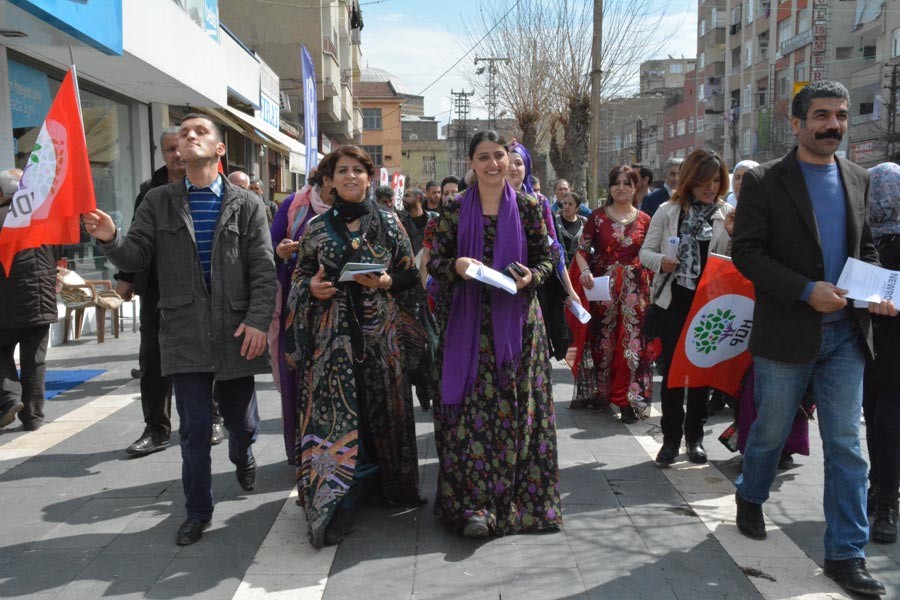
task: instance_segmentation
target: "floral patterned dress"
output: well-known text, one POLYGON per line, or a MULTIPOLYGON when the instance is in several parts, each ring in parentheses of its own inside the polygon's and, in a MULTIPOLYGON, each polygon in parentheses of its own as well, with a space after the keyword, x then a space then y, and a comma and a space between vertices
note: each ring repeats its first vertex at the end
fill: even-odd
POLYGON ((354 234, 330 211, 310 221, 303 236, 288 305, 286 351, 298 366, 297 477, 300 501, 305 510, 310 541, 315 547, 322 547, 325 528, 339 506, 348 508, 363 489, 363 483, 376 483, 382 498, 399 503, 420 504, 416 441, 411 389, 404 370, 398 332, 399 310, 392 292, 367 288, 354 283, 338 283, 338 294, 325 302, 312 297, 308 283, 323 264, 326 280, 335 282, 345 262, 380 263, 396 279, 406 273, 417 282, 410 242, 394 214, 373 208, 368 218, 362 218, 360 231, 354 234))
POLYGON ((640 417, 646 416, 652 396, 652 360, 646 351, 643 330, 644 317, 650 302, 651 273, 641 265, 638 255, 649 226, 650 217, 639 210, 634 219, 626 223, 615 221, 602 206, 595 210, 587 220, 579 250, 588 263, 594 277, 610 276, 611 302, 590 302, 591 319, 589 326, 590 359, 583 362, 572 408, 598 407, 610 402, 622 407, 630 405, 640 417))
MULTIPOLYGON (((532 297, 523 327, 523 352, 519 363, 507 377, 508 385, 501 386, 494 351, 490 295, 486 285, 482 297, 478 376, 474 389, 457 407, 441 406, 441 376, 461 376, 453 373, 442 373, 446 319, 442 319, 441 341, 436 360, 437 381, 434 407, 435 437, 439 462, 437 498, 434 509, 437 516, 448 527, 458 531, 469 517, 476 515, 485 517, 492 532, 496 535, 557 528, 562 524, 559 489, 555 414, 552 400, 551 375, 545 330, 533 287, 519 291, 532 297)), ((461 203, 449 203, 434 233, 429 271, 449 290, 461 281, 452 266, 457 256, 457 233, 461 203)), ((534 198, 518 195, 520 220, 526 233, 529 261, 535 287, 544 281, 553 268, 546 241, 547 232, 538 202, 534 198)), ((484 264, 491 266, 497 231, 497 217, 484 217, 484 264)))

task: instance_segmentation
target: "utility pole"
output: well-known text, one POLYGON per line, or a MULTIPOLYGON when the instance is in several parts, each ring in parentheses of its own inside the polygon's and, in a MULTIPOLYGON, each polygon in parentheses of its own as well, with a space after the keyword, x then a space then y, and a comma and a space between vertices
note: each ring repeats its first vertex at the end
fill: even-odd
POLYGON ((594 14, 592 48, 591 93, 591 121, 589 154, 590 160, 590 169, 588 181, 589 196, 588 201, 590 207, 595 207, 598 199, 598 185, 600 178, 600 149, 601 125, 600 121, 602 72, 601 68, 602 46, 602 18, 603 4, 602 0, 594 0, 594 14))
POLYGON ((477 57, 473 60, 476 66, 480 62, 487 63, 488 67, 483 67, 476 69, 476 74, 480 75, 487 71, 488 77, 488 91, 487 102, 489 123, 491 129, 496 129, 497 107, 498 109, 498 92, 495 80, 497 69, 496 64, 502 62, 509 62, 509 58, 505 57, 477 57))
POLYGON ((900 65, 895 64, 891 66, 890 84, 888 89, 890 93, 887 105, 887 131, 885 149, 885 161, 893 161, 895 157, 897 132, 896 121, 897 102, 898 80, 898 69, 900 69, 900 65))
POLYGON ((458 92, 451 90, 451 94, 453 97, 453 107, 457 115, 455 127, 453 129, 453 136, 455 141, 456 171, 460 176, 464 176, 466 169, 465 167, 466 163, 468 139, 468 114, 470 107, 469 98, 474 95, 474 91, 467 92, 463 89, 462 91, 458 92))
POLYGON ((636 163, 643 163, 643 121, 642 117, 638 117, 636 124, 636 163))

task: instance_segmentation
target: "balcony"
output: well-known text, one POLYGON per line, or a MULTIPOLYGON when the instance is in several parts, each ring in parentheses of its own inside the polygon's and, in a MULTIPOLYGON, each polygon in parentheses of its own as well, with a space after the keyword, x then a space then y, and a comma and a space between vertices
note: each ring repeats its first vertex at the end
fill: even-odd
POLYGON ((729 35, 734 35, 738 34, 741 31, 742 27, 741 21, 730 25, 729 30, 729 35))
POLYGON ((327 37, 323 37, 323 53, 328 54, 336 59, 337 57, 337 50, 333 41, 331 38, 326 36, 327 37))
POLYGON ((721 92, 708 95, 703 101, 704 109, 706 113, 723 113, 725 104, 724 101, 724 96, 721 92))

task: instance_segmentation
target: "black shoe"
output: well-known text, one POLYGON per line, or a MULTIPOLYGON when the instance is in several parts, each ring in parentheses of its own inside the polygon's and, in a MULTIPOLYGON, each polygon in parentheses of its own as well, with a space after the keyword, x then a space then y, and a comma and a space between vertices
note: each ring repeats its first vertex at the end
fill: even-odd
POLYGON ((847 591, 871 595, 884 595, 886 591, 884 585, 873 578, 868 572, 864 558, 853 558, 844 560, 825 560, 824 574, 836 582, 847 591))
POLYGON ((632 424, 636 422, 637 418, 636 414, 634 410, 631 406, 625 406, 620 408, 620 416, 622 424, 632 424))
POLYGON ((25 406, 19 401, 15 400, 11 400, 0 409, 0 428, 8 426, 15 421, 16 416, 25 406))
POLYGON ((179 528, 176 535, 176 544, 182 546, 190 545, 195 543, 201 539, 203 533, 210 525, 210 521, 202 521, 197 519, 187 518, 179 528))
POLYGON ((765 524, 762 509, 762 505, 750 502, 742 498, 737 491, 735 497, 737 509, 736 523, 739 530, 747 537, 758 540, 762 540, 766 538, 765 524))
POLYGON ((130 373, 132 378, 132 379, 136 379, 138 380, 142 378, 143 374, 142 370, 140 369, 136 369, 132 368, 130 373))
POLYGON ((484 538, 490 536, 490 528, 485 517, 478 515, 474 515, 469 517, 462 530, 462 536, 469 538, 484 538))
POLYGON ((703 446, 702 442, 698 441, 696 442, 688 443, 688 457, 690 462, 697 464, 705 464, 707 461, 707 454, 703 446))
POLYGON ((664 442, 656 457, 655 461, 658 466, 668 466, 674 463, 677 456, 678 456, 680 448, 680 442, 664 442))
POLYGON ((23 422, 22 428, 25 431, 31 432, 39 430, 44 424, 42 419, 36 419, 27 422, 23 422))
POLYGON ((225 428, 223 423, 214 421, 212 424, 212 429, 210 441, 211 445, 215 446, 222 443, 226 436, 225 428))
POLYGON ((159 435, 146 430, 140 438, 126 448, 126 453, 133 456, 144 456, 159 451, 163 450, 169 446, 169 436, 159 435))
POLYGON ((796 465, 791 454, 789 453, 782 453, 777 466, 778 470, 787 470, 792 468, 796 465))
POLYGON ((256 473, 257 467, 255 458, 251 456, 249 460, 242 464, 238 464, 236 467, 236 478, 242 489, 246 492, 253 491, 255 487, 256 473))
POLYGON ((880 543, 894 543, 897 538, 897 522, 898 508, 897 503, 884 502, 886 503, 878 503, 875 509, 873 524, 871 530, 871 536, 874 541, 880 543))

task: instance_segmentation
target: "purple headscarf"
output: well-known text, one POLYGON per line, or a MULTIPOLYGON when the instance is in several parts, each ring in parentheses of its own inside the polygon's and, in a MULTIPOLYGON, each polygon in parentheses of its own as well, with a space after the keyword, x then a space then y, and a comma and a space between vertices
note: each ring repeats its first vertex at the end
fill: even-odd
POLYGON ((517 153, 522 157, 525 169, 525 173, 522 188, 528 195, 535 196, 535 191, 531 177, 532 173, 532 160, 529 151, 522 144, 517 141, 513 141, 508 147, 508 153, 517 153))
POLYGON ((900 234, 900 166, 895 163, 882 163, 869 169, 870 177, 870 227, 874 238, 877 242, 881 237, 900 234))
MULTIPOLYGON (((479 362, 479 343, 481 335, 482 284, 475 280, 465 280, 454 289, 446 331, 443 361, 442 404, 446 406, 458 406, 473 389, 476 381, 479 362)), ((525 294, 511 294, 496 288, 491 288, 490 293, 495 359, 501 377, 500 384, 505 385, 506 366, 517 365, 522 353, 522 330, 527 314, 527 299, 525 294)), ((515 261, 528 267, 528 254, 524 230, 521 222, 515 191, 506 183, 498 210, 497 233, 494 245, 493 265, 498 271, 515 261)), ((461 201, 457 240, 457 256, 482 260, 484 255, 484 230, 485 222, 477 183, 467 190, 461 201)))

